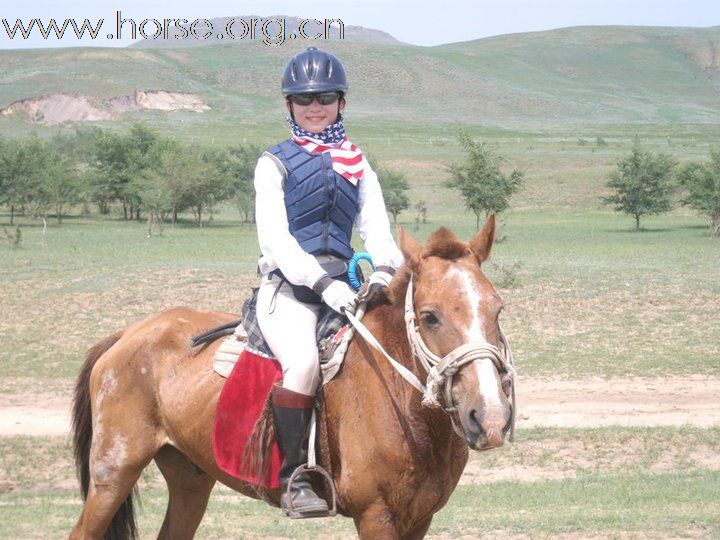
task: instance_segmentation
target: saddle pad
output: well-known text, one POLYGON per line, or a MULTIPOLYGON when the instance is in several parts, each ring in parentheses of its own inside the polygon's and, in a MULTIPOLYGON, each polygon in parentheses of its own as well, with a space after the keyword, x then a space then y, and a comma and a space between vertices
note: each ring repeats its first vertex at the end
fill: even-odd
POLYGON ((245 350, 238 359, 230 375, 224 384, 217 403, 214 422, 212 443, 214 458, 220 469, 228 475, 251 484, 271 488, 279 487, 278 476, 281 460, 277 443, 272 444, 270 468, 265 478, 257 478, 242 470, 242 458, 246 444, 263 409, 267 398, 274 383, 281 379, 282 374, 280 366, 276 361, 268 359, 245 350))

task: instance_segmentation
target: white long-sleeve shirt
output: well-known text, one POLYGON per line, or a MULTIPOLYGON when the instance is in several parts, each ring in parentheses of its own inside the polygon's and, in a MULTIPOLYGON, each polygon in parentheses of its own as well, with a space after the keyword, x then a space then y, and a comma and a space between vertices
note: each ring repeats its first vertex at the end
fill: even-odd
MULTIPOLYGON (((272 157, 263 154, 259 159, 255 169, 254 184, 256 195, 256 220, 258 239, 262 255, 259 261, 260 272, 264 275, 273 270, 279 268, 291 283, 311 287, 325 274, 315 257, 304 251, 290 232, 284 198, 284 172, 272 157)), ((372 258, 375 266, 385 265, 397 268, 403 263, 403 257, 390 232, 389 221, 377 175, 363 157, 364 173, 358 184, 358 200, 359 210, 354 223, 354 229, 362 239, 366 250, 372 258)))

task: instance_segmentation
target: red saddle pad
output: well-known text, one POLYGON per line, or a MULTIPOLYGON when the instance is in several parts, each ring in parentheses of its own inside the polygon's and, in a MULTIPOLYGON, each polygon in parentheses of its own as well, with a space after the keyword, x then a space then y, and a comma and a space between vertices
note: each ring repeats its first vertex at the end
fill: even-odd
POLYGON ((260 416, 269 393, 274 383, 281 378, 282 372, 279 364, 275 361, 244 351, 240 356, 223 387, 218 400, 214 422, 212 446, 215 460, 221 470, 231 476, 255 485, 271 488, 279 487, 278 477, 281 461, 277 442, 272 445, 270 470, 267 478, 257 478, 242 471, 242 458, 246 444, 252 433, 254 425, 260 416))

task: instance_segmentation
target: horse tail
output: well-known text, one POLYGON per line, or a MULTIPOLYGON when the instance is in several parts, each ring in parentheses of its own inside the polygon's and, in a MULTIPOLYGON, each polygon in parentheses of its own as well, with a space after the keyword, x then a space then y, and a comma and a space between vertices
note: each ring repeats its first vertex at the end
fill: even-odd
MULTIPOLYGON (((122 331, 105 338, 93 346, 88 352, 75 386, 72 416, 73 442, 75 462, 78 476, 80 480, 83 501, 87 498, 90 480, 89 466, 91 445, 93 432, 91 409, 90 382, 91 373, 98 360, 121 338, 122 331)), ((104 536, 106 540, 134 539, 138 536, 134 513, 131 492, 121 506, 113 518, 104 536)))
MULTIPOLYGON (((272 409, 271 391, 266 400, 262 411, 244 448, 242 459, 242 472, 247 477, 252 477, 260 480, 269 478, 271 463, 271 452, 275 437, 275 433, 272 409)), ((258 485, 254 488, 259 496, 272 504, 277 504, 270 500, 268 490, 258 485)))

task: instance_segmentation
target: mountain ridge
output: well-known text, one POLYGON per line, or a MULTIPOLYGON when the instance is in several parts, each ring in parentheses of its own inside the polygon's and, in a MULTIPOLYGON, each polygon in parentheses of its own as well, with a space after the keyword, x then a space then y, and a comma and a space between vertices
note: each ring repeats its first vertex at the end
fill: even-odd
MULTIPOLYGON (((0 108, 15 101, 45 94, 84 94, 94 103, 146 89, 193 94, 210 108, 201 122, 257 123, 271 115, 283 114, 279 90, 280 74, 289 57, 313 43, 341 57, 351 82, 347 102, 354 118, 399 125, 432 122, 536 129, 560 125, 605 124, 720 124, 720 26, 706 28, 587 26, 537 32, 505 35, 430 47, 405 44, 350 41, 303 41, 272 48, 259 43, 225 43, 213 46, 168 48, 136 47, 118 49, 94 48, 0 51, 0 61, 4 69, 0 79, 0 108)), ((163 121, 178 128, 181 121, 198 124, 201 120, 178 113, 167 113, 163 121)), ((127 118, 137 120, 150 113, 140 111, 127 118)))

